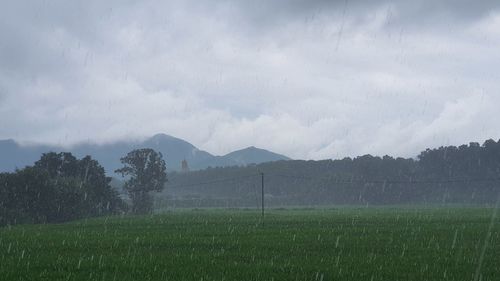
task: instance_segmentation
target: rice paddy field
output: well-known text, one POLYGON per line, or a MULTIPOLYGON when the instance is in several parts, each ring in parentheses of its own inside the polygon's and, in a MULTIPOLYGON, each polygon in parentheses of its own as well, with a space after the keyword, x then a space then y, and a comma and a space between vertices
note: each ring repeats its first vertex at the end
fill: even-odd
POLYGON ((269 210, 263 221, 258 210, 183 210, 143 217, 115 217, 92 219, 62 224, 44 225, 26 225, 0 228, 0 280, 239 280, 466 280, 500 280, 500 225, 493 208, 349 208, 269 210))

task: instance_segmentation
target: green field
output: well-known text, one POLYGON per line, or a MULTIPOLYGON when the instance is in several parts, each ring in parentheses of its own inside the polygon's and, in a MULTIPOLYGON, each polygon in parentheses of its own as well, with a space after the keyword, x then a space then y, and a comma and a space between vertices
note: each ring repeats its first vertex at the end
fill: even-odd
POLYGON ((56 225, 31 225, 0 228, 0 280, 254 280, 452 280, 500 280, 500 226, 497 219, 491 225, 493 209, 482 208, 340 208, 313 210, 271 210, 262 225, 258 211, 246 210, 186 210, 145 217, 119 217, 95 219, 56 225))

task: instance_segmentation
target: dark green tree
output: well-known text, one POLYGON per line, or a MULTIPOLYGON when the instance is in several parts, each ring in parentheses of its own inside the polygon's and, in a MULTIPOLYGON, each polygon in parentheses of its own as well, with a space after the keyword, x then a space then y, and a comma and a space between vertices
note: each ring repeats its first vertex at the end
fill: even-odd
POLYGON ((70 153, 64 152, 60 153, 50 152, 42 155, 41 159, 36 162, 34 167, 47 173, 57 190, 58 197, 54 198, 58 213, 53 215, 61 220, 67 220, 72 218, 81 217, 97 216, 115 213, 123 210, 124 204, 119 197, 117 192, 110 186, 111 178, 106 176, 104 168, 95 160, 88 156, 81 159, 77 159, 70 153))
POLYGON ((109 184, 111 179, 105 176, 105 172, 98 162, 87 156, 80 160, 76 158, 70 153, 57 153, 52 152, 43 154, 33 167, 26 167, 13 173, 0 173, 0 225, 24 223, 33 223, 60 222, 88 217, 112 214, 124 211, 126 206, 117 193, 109 184))
POLYGON ((155 190, 157 192, 162 191, 167 180, 166 165, 161 153, 148 148, 130 151, 125 157, 120 159, 124 167, 116 170, 115 172, 129 178, 124 187, 128 193, 132 202, 132 212, 136 214, 146 214, 152 212, 153 204, 153 199, 150 193, 155 190))
POLYGON ((52 201, 56 196, 55 188, 51 183, 47 173, 31 167, 27 167, 21 170, 18 170, 14 173, 6 173, 0 174, 0 225, 23 223, 40 223, 47 222, 47 218, 54 209, 54 205, 52 201))
POLYGON ((43 153, 40 160, 36 161, 34 165, 35 168, 43 170, 47 172, 51 178, 76 177, 78 173, 78 160, 71 153, 67 152, 56 153, 54 152, 47 153, 43 153))

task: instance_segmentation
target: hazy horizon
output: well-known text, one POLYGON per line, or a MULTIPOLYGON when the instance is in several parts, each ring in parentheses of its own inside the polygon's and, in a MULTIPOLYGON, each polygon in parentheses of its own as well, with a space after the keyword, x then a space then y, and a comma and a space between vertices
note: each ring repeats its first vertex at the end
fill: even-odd
MULTIPOLYGON (((52 143, 48 142, 44 143, 36 142, 20 142, 13 139, 0 139, 0 141, 13 141, 18 145, 22 147, 51 146, 57 147, 70 150, 76 147, 84 145, 106 146, 121 143, 132 144, 146 141, 160 135, 171 137, 185 141, 195 146, 196 148, 209 153, 214 156, 225 156, 231 153, 251 148, 263 149, 273 153, 276 153, 289 158, 292 160, 340 160, 346 157, 353 158, 360 157, 368 154, 377 157, 390 156, 394 158, 400 158, 398 157, 416 159, 419 154, 426 149, 436 149, 445 146, 453 146, 468 145, 473 142, 479 143, 481 145, 487 140, 492 139, 489 138, 482 141, 472 140, 466 143, 461 143, 444 145, 440 145, 433 147, 428 147, 420 151, 416 151, 413 155, 405 155, 383 154, 367 153, 358 155, 346 156, 339 158, 332 158, 309 159, 293 158, 285 154, 252 145, 244 147, 237 148, 224 154, 217 154, 210 151, 204 150, 191 143, 189 140, 181 139, 175 136, 163 133, 158 133, 151 136, 149 136, 121 139, 103 142, 97 142, 90 140, 82 141, 69 144, 52 143)), ((493 140, 496 141, 500 141, 500 140, 493 140)))

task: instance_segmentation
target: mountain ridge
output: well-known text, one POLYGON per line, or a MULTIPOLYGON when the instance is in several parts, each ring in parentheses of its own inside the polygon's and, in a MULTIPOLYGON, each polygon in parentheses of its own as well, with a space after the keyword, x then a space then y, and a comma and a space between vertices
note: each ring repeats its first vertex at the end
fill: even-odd
POLYGON ((167 134, 160 133, 144 140, 120 140, 112 143, 102 144, 82 143, 76 144, 68 148, 56 145, 32 144, 24 146, 12 139, 0 140, 0 172, 11 172, 18 168, 22 168, 33 163, 40 158, 41 154, 52 151, 57 152, 71 152, 77 157, 82 157, 86 155, 91 155, 94 159, 98 160, 105 169, 108 175, 114 175, 114 170, 121 168, 120 159, 133 149, 144 148, 151 148, 162 153, 167 164, 167 170, 181 171, 181 161, 186 160, 191 170, 198 170, 210 167, 243 166, 251 164, 259 164, 265 162, 283 160, 291 160, 286 156, 252 146, 231 152, 222 156, 214 155, 206 151, 201 150, 192 144, 184 140, 167 134))

